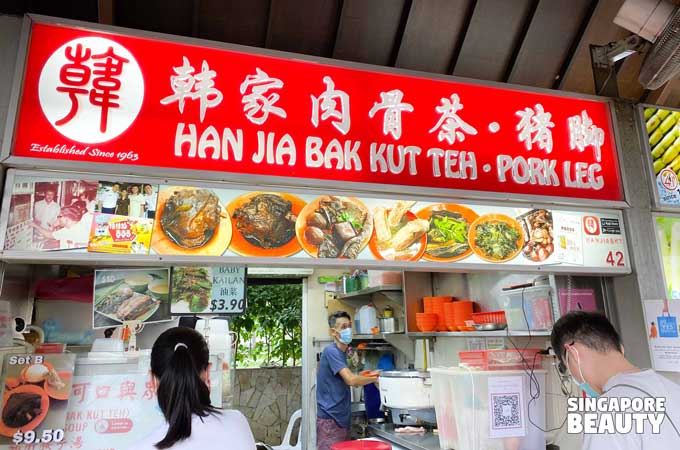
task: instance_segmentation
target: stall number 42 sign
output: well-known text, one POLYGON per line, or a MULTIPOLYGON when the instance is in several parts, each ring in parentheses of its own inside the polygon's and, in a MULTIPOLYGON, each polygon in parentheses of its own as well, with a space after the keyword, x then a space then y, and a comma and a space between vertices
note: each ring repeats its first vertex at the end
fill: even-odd
POLYGON ((241 314, 245 312, 246 304, 246 268, 243 266, 218 266, 212 268, 212 292, 210 306, 210 312, 230 314, 241 314))

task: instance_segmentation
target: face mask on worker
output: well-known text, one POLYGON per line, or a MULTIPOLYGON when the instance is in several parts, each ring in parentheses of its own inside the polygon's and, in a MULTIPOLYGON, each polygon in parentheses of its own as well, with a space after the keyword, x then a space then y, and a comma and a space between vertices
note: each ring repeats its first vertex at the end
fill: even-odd
MULTIPOLYGON (((573 381, 578 387, 580 389, 585 392, 587 396, 591 397, 596 398, 600 396, 594 388, 586 382, 582 372, 580 363, 580 359, 577 348, 572 347, 576 355, 576 361, 578 368, 580 377, 583 382, 579 382, 570 372, 571 377, 573 381)), ((567 359, 569 353, 567 349, 567 359)), ((567 362, 567 369, 569 366, 567 362)))
POLYGON ((338 337, 339 341, 343 344, 348 345, 352 342, 353 338, 353 332, 351 328, 345 328, 338 333, 338 337))

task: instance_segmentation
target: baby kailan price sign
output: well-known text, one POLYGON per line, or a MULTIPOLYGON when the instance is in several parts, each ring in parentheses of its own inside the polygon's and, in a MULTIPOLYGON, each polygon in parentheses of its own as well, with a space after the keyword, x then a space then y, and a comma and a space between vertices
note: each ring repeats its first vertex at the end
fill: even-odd
POLYGON ((246 266, 215 266, 211 267, 173 267, 172 306, 171 310, 172 314, 244 314, 246 307, 246 266))

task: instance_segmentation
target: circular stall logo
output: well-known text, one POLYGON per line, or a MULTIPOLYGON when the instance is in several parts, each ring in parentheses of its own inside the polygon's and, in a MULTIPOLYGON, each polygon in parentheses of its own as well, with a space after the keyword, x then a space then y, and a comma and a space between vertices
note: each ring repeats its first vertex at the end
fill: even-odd
POLYGON ((108 141, 119 136, 133 123, 140 111, 144 95, 144 79, 139 65, 133 56, 125 47, 109 39, 98 37, 85 37, 73 40, 63 45, 52 54, 43 67, 39 81, 39 97, 42 110, 49 121, 57 131, 67 138, 81 143, 94 144, 108 141))

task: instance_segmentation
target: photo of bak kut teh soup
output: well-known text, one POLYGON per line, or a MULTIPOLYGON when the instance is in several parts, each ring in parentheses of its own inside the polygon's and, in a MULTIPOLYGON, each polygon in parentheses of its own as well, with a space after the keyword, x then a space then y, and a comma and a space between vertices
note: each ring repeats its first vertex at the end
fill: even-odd
POLYGON ((150 275, 142 273, 137 274, 131 274, 125 277, 124 281, 130 288, 136 292, 142 293, 147 291, 149 282, 150 283, 152 279, 150 275))

